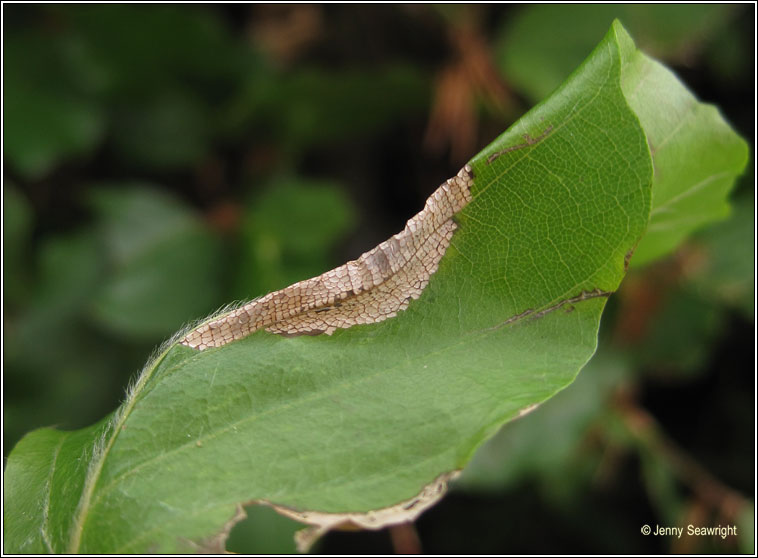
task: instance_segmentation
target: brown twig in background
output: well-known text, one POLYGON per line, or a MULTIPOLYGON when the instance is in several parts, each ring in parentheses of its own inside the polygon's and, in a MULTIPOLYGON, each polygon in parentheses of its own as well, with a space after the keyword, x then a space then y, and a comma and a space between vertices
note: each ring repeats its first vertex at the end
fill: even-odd
POLYGON ((414 523, 403 523, 389 527, 389 532, 393 548, 396 554, 422 554, 421 543, 414 523))
POLYGON ((689 487, 700 500, 727 520, 733 521, 742 509, 749 504, 746 498, 736 491, 724 484, 667 436, 653 416, 628 397, 621 397, 617 399, 616 408, 628 430, 637 440, 655 454, 664 459, 680 480, 689 487))
POLYGON ((448 31, 453 53, 450 61, 440 72, 436 80, 434 102, 425 136, 425 146, 432 151, 440 151, 449 144, 453 163, 463 162, 467 155, 475 149, 477 141, 477 122, 476 101, 482 99, 497 111, 504 112, 510 101, 510 95, 493 62, 490 48, 485 39, 476 9, 466 6, 461 8, 460 17, 450 21, 448 31))

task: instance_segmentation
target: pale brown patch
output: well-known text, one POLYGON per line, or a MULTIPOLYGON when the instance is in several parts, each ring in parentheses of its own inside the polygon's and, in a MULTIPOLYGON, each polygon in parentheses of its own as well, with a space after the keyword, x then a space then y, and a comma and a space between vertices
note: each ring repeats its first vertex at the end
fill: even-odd
POLYGON ((327 513, 315 511, 301 511, 271 503, 265 500, 259 500, 252 503, 269 506, 282 515, 311 526, 295 533, 295 541, 299 552, 307 552, 316 541, 330 530, 339 529, 343 530, 364 529, 378 530, 390 526, 414 521, 423 512, 434 505, 443 497, 447 490, 447 484, 459 475, 460 471, 453 471, 439 475, 432 483, 427 485, 414 497, 389 507, 362 513, 327 513))
POLYGON ((423 210, 408 221, 404 230, 354 260, 314 278, 308 279, 262 297, 224 315, 201 325, 185 336, 179 343, 200 350, 221 346, 244 337, 260 329, 286 335, 333 333, 336 329, 379 322, 392 317, 407 307, 411 300, 418 299, 448 248, 456 225, 452 217, 470 202, 473 179, 473 169, 467 164, 452 178, 443 183, 428 199, 423 210))
POLYGON ((539 407, 539 404, 532 404, 520 410, 518 414, 518 418, 520 418, 530 413, 539 407))

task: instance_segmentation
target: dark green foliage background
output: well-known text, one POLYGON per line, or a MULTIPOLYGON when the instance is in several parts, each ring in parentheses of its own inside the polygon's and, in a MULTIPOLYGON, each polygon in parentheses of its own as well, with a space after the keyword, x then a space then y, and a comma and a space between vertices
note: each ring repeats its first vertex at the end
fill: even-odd
MULTIPOLYGON (((46 424, 69 430, 92 424, 117 407, 128 379, 144 363, 153 347, 185 323, 237 298, 250 298, 313 275, 356 256, 397 231, 433 189, 464 162, 423 147, 438 72, 456 56, 448 35, 475 12, 500 74, 511 94, 504 110, 478 102, 475 153, 560 83, 600 40, 614 17, 620 17, 641 48, 671 65, 702 100, 715 103, 743 137, 753 138, 752 12, 750 6, 593 6, 384 7, 318 7, 318 34, 289 61, 273 56, 254 30, 286 20, 289 9, 254 6, 4 6, 3 12, 5 39, 3 222, 4 308, 4 457, 25 432, 46 424)), ((668 552, 673 541, 638 535, 641 524, 670 524, 692 496, 690 488, 666 470, 666 459, 631 441, 616 424, 618 395, 632 393, 678 444, 725 484, 749 498, 754 491, 754 446, 752 348, 753 309, 752 176, 748 172, 735 192, 733 218, 700 232, 687 246, 702 257, 696 272, 670 279, 666 266, 637 270, 639 280, 665 291, 642 333, 630 342, 617 342, 627 309, 614 298, 603 321, 600 355, 571 387, 537 413, 505 428, 480 454, 465 475, 459 489, 417 522, 422 544, 427 552, 668 552)), ((266 510, 251 510, 251 519, 234 529, 229 548, 238 552, 287 551, 294 525, 266 510)), ((324 552, 380 552, 392 550, 387 533, 330 534, 319 549, 324 552)), ((704 541, 691 551, 749 551, 749 547, 704 541)))

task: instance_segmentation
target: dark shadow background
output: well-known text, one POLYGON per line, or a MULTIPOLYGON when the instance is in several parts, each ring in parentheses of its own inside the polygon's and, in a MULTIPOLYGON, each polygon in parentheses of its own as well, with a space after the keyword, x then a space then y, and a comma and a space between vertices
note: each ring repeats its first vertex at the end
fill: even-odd
MULTIPOLYGON (((253 298, 354 258, 401 229, 434 188, 561 82, 602 38, 614 16, 620 18, 642 49, 668 64, 701 100, 715 103, 743 138, 754 138, 754 6, 745 6, 295 5, 110 5, 4 5, 3 336, 3 456, 31 429, 51 425, 73 430, 92 423, 117 408, 127 383, 159 343, 178 328, 232 300, 253 298)), ((752 552, 755 480, 753 160, 733 194, 733 218, 701 232, 669 259, 630 274, 604 316, 599 354, 577 382, 538 413, 509 426, 483 448, 457 488, 409 530, 329 534, 316 550, 327 553, 597 553, 752 552), (692 524, 740 524, 744 534, 731 539, 642 537, 640 526, 692 524)), ((237 552, 292 552, 292 523, 257 509, 233 532, 228 548, 237 552)))

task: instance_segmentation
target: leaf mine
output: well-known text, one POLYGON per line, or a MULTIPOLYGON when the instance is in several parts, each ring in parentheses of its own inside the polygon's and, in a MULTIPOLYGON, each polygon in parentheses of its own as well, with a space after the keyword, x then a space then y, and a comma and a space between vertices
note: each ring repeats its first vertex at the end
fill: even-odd
POLYGON ((418 299, 448 248, 456 225, 452 217, 470 202, 474 170, 467 164, 456 175, 445 182, 429 197, 422 211, 410 219, 403 230, 354 260, 316 277, 299 282, 255 300, 231 312, 200 325, 185 336, 179 343, 200 350, 222 346, 261 329, 274 333, 288 335, 332 333, 339 328, 348 328, 354 325, 376 323, 392 317, 408 307, 411 300, 418 299))

